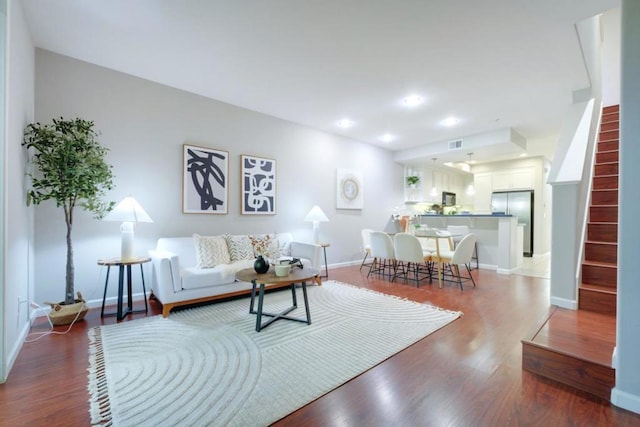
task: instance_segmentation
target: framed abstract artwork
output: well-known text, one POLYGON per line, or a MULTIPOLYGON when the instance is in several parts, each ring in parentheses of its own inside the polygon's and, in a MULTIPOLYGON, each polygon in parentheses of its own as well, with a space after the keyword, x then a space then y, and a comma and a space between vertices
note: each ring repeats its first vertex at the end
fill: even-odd
POLYGON ((362 174, 360 171, 351 169, 337 169, 336 179, 337 185, 336 198, 336 209, 363 209, 363 183, 362 174))
POLYGON ((228 214, 228 179, 229 153, 225 151, 183 144, 183 213, 191 213, 228 214))
POLYGON ((241 155, 241 214, 254 215, 272 215, 276 214, 276 160, 248 155, 241 155))

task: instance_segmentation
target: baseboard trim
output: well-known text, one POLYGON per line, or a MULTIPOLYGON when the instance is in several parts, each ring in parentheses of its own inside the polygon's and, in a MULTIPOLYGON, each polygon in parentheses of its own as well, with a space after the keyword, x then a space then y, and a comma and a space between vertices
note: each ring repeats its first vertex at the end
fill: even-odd
POLYGON ((636 413, 640 414, 640 396, 631 394, 620 390, 616 387, 613 387, 611 394, 611 403, 616 406, 636 413))
POLYGON ((573 310, 577 310, 578 306, 578 304, 577 300, 571 300, 558 297, 551 296, 550 299, 550 303, 551 305, 555 305, 559 307, 573 310))
POLYGON ((1 379, 0 383, 4 383, 8 377, 27 337, 29 334, 34 316, 32 315, 29 321, 25 322, 13 347, 7 355, 7 361, 4 372, 6 377, 1 379))

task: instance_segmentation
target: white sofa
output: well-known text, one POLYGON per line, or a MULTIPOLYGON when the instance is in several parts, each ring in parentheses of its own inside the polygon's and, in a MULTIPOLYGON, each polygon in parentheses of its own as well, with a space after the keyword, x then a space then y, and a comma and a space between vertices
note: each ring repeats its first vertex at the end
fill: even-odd
MULTIPOLYGON (((253 267, 256 252, 255 239, 261 239, 268 235, 230 235, 203 237, 196 234, 191 237, 181 237, 159 238, 155 250, 148 251, 151 258, 151 288, 153 296, 163 304, 163 317, 167 317, 171 309, 175 307, 246 294, 250 294, 252 285, 246 282, 236 281, 235 273, 241 269, 253 267), (213 241, 215 250, 207 252, 203 250, 201 245, 213 241), (254 244, 248 249, 246 241, 254 238, 254 244), (203 261, 203 257, 213 254, 211 258, 203 261)), ((265 255, 273 262, 288 257, 299 258, 305 268, 321 269, 321 246, 316 244, 293 241, 291 233, 270 235, 269 246, 265 255)))

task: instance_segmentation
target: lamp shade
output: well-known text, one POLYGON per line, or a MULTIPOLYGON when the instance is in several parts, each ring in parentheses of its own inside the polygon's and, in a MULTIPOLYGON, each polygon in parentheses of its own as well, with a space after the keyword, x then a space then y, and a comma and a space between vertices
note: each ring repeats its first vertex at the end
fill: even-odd
POLYGON ((329 220, 328 218, 318 205, 314 205, 307 215, 306 216, 304 220, 306 222, 328 222, 329 220))
POLYGON ((104 221, 132 222, 134 223, 141 222, 152 223, 153 221, 143 208, 138 203, 133 197, 129 196, 121 201, 118 205, 103 218, 104 221))

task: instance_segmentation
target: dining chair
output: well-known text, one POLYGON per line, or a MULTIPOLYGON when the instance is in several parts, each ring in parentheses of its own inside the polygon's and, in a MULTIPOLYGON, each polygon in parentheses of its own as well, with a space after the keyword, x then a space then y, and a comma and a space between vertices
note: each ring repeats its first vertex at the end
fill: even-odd
POLYGON ((430 252, 430 270, 433 271, 434 265, 437 272, 439 287, 442 287, 442 280, 444 264, 439 255, 442 252, 452 252, 454 248, 450 232, 436 229, 430 229, 422 234, 419 238, 424 251, 430 252))
POLYGON ((383 276, 388 275, 390 279, 395 271, 396 262, 393 242, 389 234, 381 231, 373 231, 370 233, 371 253, 373 260, 368 271, 367 278, 372 274, 380 274, 383 276))
POLYGON ((415 280, 417 288, 419 287, 420 281, 428 277, 431 278, 431 270, 428 262, 431 258, 431 252, 423 250, 420 242, 416 236, 408 233, 399 233, 394 236, 394 245, 395 257, 397 261, 397 266, 391 281, 398 277, 402 277, 406 281, 411 280, 415 280), (414 279, 410 278, 411 273, 413 273, 414 279))
POLYGON ((363 266, 367 265, 371 265, 369 264, 365 264, 367 257, 371 255, 371 248, 370 235, 373 230, 368 228, 366 228, 361 230, 361 232, 362 246, 365 253, 363 260, 361 264, 360 270, 362 270, 363 266))
MULTIPOLYGON (((463 237, 470 233, 469 227, 465 225, 460 226, 452 225, 448 225, 447 229, 452 235, 453 240, 456 245, 463 237)), ((477 239, 474 248, 474 252, 471 259, 475 261, 476 266, 475 267, 477 270, 479 267, 478 253, 477 246, 477 239)), ((471 265, 468 266, 471 268, 471 265)))
POLYGON ((453 251, 440 251, 440 260, 450 266, 453 274, 456 278, 461 290, 463 290, 462 280, 471 280, 475 288, 476 286, 475 282, 471 274, 471 270, 468 264, 470 263, 476 241, 477 240, 475 234, 471 233, 462 238, 453 251), (461 276, 459 265, 464 265, 467 271, 468 277, 461 276))

